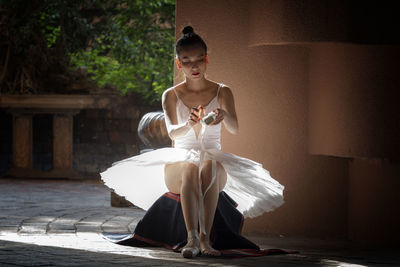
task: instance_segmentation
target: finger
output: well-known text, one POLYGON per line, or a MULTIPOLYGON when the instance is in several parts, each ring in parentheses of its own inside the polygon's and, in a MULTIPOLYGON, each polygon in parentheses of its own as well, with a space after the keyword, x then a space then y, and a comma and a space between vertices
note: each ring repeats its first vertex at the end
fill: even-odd
POLYGON ((191 114, 190 117, 191 118, 195 117, 193 118, 196 120, 200 119, 199 118, 196 114, 191 114))
POLYGON ((201 117, 202 115, 202 111, 200 110, 195 110, 191 112, 197 116, 197 117, 201 117))
POLYGON ((223 121, 224 119, 224 113, 220 113, 220 115, 219 113, 215 121, 216 123, 217 124, 223 121))
POLYGON ((190 115, 190 119, 191 119, 196 122, 198 122, 200 120, 198 116, 194 114, 192 114, 190 115))

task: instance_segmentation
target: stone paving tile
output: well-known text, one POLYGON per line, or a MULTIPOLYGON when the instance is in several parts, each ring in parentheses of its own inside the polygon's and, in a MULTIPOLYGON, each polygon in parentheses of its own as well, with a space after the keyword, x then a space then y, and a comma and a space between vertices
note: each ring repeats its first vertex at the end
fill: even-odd
POLYGON ((18 233, 22 235, 27 235, 32 234, 30 235, 42 234, 46 234, 47 230, 47 223, 36 223, 28 224, 30 223, 25 223, 19 228, 18 233))
POLYGON ((82 222, 75 225, 77 233, 77 234, 89 232, 101 232, 102 230, 101 226, 101 222, 98 223, 100 224, 88 223, 86 224, 82 222))
POLYGON ((10 225, 4 224, 6 225, 0 225, 0 235, 10 232, 17 232, 18 230, 19 225, 10 225))

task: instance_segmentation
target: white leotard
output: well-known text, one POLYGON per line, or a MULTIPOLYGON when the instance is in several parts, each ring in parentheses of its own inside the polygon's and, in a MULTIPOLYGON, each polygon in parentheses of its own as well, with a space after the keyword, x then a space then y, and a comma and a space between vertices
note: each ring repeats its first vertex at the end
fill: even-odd
MULTIPOLYGON (((214 148, 221 149, 221 144, 220 140, 221 134, 221 122, 216 125, 208 126, 204 134, 203 139, 203 144, 206 149, 210 148, 214 148)), ((200 149, 200 136, 196 137, 196 133, 192 127, 189 132, 185 135, 177 138, 174 141, 174 147, 179 148, 184 148, 189 149, 193 148, 196 149, 200 149)), ((190 108, 185 105, 178 95, 175 89, 172 90, 176 93, 177 100, 176 109, 178 124, 184 123, 188 120, 190 112, 190 108)), ((220 89, 224 84, 220 83, 217 92, 216 96, 205 106, 205 115, 220 107, 218 100, 218 97, 220 89)))

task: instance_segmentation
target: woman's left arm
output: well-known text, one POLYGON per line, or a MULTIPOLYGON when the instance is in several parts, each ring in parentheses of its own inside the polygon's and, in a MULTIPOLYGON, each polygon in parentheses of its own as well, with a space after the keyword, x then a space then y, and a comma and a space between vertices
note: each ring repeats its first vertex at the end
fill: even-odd
POLYGON ((220 104, 220 109, 216 109, 215 112, 217 113, 217 117, 214 123, 212 124, 217 124, 219 123, 223 120, 225 126, 228 131, 233 134, 237 134, 238 130, 238 122, 236 113, 235 109, 234 98, 230 88, 225 86, 221 87, 218 98, 218 100, 220 104))

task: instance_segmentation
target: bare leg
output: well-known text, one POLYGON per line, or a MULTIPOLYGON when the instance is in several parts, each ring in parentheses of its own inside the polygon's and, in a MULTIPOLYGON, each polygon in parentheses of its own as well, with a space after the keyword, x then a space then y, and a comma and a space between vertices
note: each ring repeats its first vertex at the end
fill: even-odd
POLYGON ((197 174, 198 170, 197 166, 193 165, 195 166, 185 167, 183 171, 182 181, 180 193, 181 197, 181 203, 187 231, 196 230, 198 229, 198 208, 199 210, 198 195, 199 191, 197 174))
POLYGON ((199 221, 198 212, 199 207, 198 198, 199 191, 198 184, 198 168, 195 164, 187 163, 181 163, 177 164, 172 164, 165 167, 165 181, 168 188, 171 192, 180 194, 181 198, 181 202, 186 228, 188 234, 187 245, 182 249, 183 257, 193 257, 198 253, 200 245, 198 230, 198 219, 199 221), (180 179, 176 178, 180 176, 180 179))
MULTIPOLYGON (((199 207, 198 198, 198 168, 196 165, 189 163, 182 162, 180 163, 167 164, 165 167, 165 183, 170 192, 182 195, 181 196, 181 202, 186 228, 188 232, 188 244, 184 247, 201 247, 202 253, 206 255, 220 255, 220 252, 212 248, 210 242, 210 233, 218 200, 218 193, 222 190, 226 183, 227 177, 225 170, 221 164, 217 162, 217 175, 215 183, 208 191, 204 200, 204 214, 206 234, 200 234, 200 242, 196 236, 196 232, 198 231, 198 211, 199 207)), ((203 192, 207 188, 211 181, 211 161, 206 161, 204 164, 201 175, 202 187, 203 192)))
MULTIPOLYGON (((200 232, 200 246, 202 254, 207 255, 219 256, 221 253, 217 250, 213 249, 210 243, 210 233, 214 219, 215 212, 218 201, 219 192, 222 190, 226 182, 226 173, 224 169, 220 163, 217 163, 217 168, 216 179, 214 183, 206 193, 204 200, 204 212, 205 228, 206 234, 200 232)), ((201 176, 202 186, 202 191, 204 192, 210 183, 212 179, 211 174, 211 161, 207 161, 204 166, 202 170, 201 176)))

